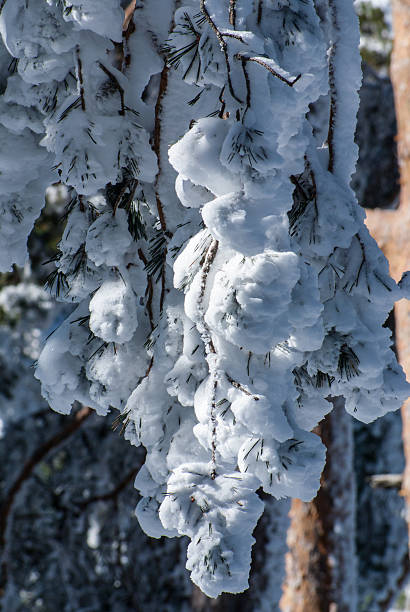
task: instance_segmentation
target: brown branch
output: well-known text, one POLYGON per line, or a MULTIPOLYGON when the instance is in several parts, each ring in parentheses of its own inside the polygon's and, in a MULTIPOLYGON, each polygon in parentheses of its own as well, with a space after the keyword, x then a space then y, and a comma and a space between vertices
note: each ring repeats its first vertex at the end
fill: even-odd
POLYGON ((17 494, 26 480, 30 477, 33 471, 49 452, 57 447, 63 442, 77 431, 82 424, 91 414, 91 408, 84 407, 75 414, 73 419, 61 430, 35 450, 31 457, 27 460, 16 480, 9 490, 3 503, 0 510, 0 546, 4 548, 5 542, 5 534, 9 515, 14 501, 17 494))
POLYGON ((257 19, 257 24, 260 24, 262 19, 263 4, 263 0, 259 0, 258 4, 257 19))
POLYGON ((230 0, 229 3, 229 21, 235 30, 236 28, 236 0, 230 0))
POLYGON ((210 415, 212 427, 211 436, 211 461, 212 467, 210 476, 213 481, 216 477, 216 447, 217 425, 217 421, 215 413, 216 409, 216 394, 217 386, 218 382, 215 376, 213 383, 212 389, 211 404, 211 411, 210 415))
POLYGON ((219 42, 222 52, 224 56, 227 69, 227 77, 229 90, 233 98, 242 105, 242 101, 237 97, 233 89, 231 78, 231 70, 227 48, 227 44, 218 28, 210 16, 205 5, 205 0, 200 0, 200 9, 211 28, 214 32, 219 42))
MULTIPOLYGON (((259 397, 258 397, 254 395, 250 392, 238 382, 234 380, 231 376, 226 373, 225 372, 226 377, 232 386, 243 392, 246 395, 253 398, 255 402, 256 401, 259 401, 259 397)), ((248 363, 249 365, 249 360, 248 363)))
POLYGON ((218 240, 214 240, 208 248, 206 252, 201 278, 200 292, 198 298, 199 307, 201 314, 202 322, 205 332, 205 346, 208 354, 216 354, 216 352, 209 329, 205 321, 205 313, 202 304, 205 293, 208 276, 218 250, 219 244, 218 240))
POLYGON ((257 57, 247 57, 240 54, 236 54, 234 58, 239 59, 243 62, 254 62, 260 65, 266 69, 274 76, 291 87, 300 79, 302 75, 300 74, 291 81, 290 81, 284 77, 279 73, 272 68, 264 61, 257 57))
POLYGON ((114 489, 106 493, 93 496, 87 499, 86 499, 76 503, 81 509, 85 509, 89 505, 96 502, 102 501, 106 501, 115 500, 118 496, 125 488, 129 483, 137 474, 139 470, 139 467, 135 468, 124 477, 117 485, 114 489))
POLYGON ((368 480, 372 488, 395 489, 401 489, 403 481, 403 474, 376 474, 369 476, 368 480))
MULTIPOLYGON (((334 39, 329 58, 329 79, 330 103, 329 124, 327 141, 329 154, 328 171, 333 173, 334 169, 335 157, 334 134, 334 125, 337 112, 337 100, 335 74, 335 58, 337 51, 337 43, 334 39)), ((332 25, 334 34, 338 30, 337 15, 337 8, 334 0, 329 0, 329 6, 331 14, 332 25)))
POLYGON ((125 193, 129 186, 130 185, 126 182, 125 182, 121 189, 119 194, 113 206, 113 211, 112 215, 115 216, 117 210, 119 205, 120 204, 125 193))
MULTIPOLYGON (((209 328, 205 320, 205 313, 203 305, 203 301, 205 294, 208 276, 218 251, 219 243, 217 240, 213 240, 206 252, 202 270, 200 290, 198 298, 198 307, 201 316, 203 329, 201 335, 207 355, 216 355, 216 351, 209 328)), ((216 445, 217 423, 215 412, 216 410, 216 393, 218 382, 215 367, 210 367, 210 373, 214 378, 212 385, 211 405, 210 416, 212 426, 211 435, 211 469, 210 476, 213 481, 216 477, 216 445)))
MULTIPOLYGON (((155 186, 157 210, 161 228, 165 236, 169 238, 172 238, 172 233, 167 230, 166 220, 162 204, 158 192, 158 185, 161 172, 161 124, 162 100, 166 91, 168 83, 168 74, 169 70, 167 66, 164 66, 161 74, 159 91, 155 107, 155 116, 154 131, 153 148, 157 157, 158 169, 155 186)), ((166 284, 166 267, 165 260, 167 252, 167 248, 164 249, 164 260, 162 265, 161 276, 160 312, 162 312, 165 298, 166 284)))
POLYGON ((245 115, 247 110, 250 108, 251 104, 251 92, 250 81, 248 73, 246 67, 246 62, 245 58, 241 58, 242 64, 242 68, 245 80, 246 86, 247 95, 246 96, 246 108, 244 113, 244 117, 245 115))
POLYGON ((169 68, 165 65, 161 73, 159 91, 155 106, 155 118, 153 138, 153 149, 157 157, 158 166, 158 170, 157 181, 159 175, 161 171, 161 161, 160 157, 161 141, 161 123, 162 101, 167 89, 169 68))
POLYGON ((84 112, 86 110, 85 97, 84 84, 83 80, 82 67, 82 62, 80 56, 80 52, 79 47, 78 45, 76 50, 77 56, 78 78, 80 89, 80 91, 81 107, 84 112))
POLYGON ((126 8, 125 8, 124 12, 124 16, 123 27, 122 25, 123 32, 126 32, 133 17, 134 12, 136 7, 136 0, 132 0, 126 8))
POLYGON ((328 171, 332 173, 334 169, 334 123, 337 109, 336 106, 335 80, 334 73, 333 60, 335 52, 335 46, 333 46, 330 56, 329 71, 330 102, 329 124, 327 140, 328 144, 329 159, 328 164, 328 171))
MULTIPOLYGON (((146 304, 146 306, 148 313, 151 328, 151 332, 155 328, 152 308, 153 290, 153 283, 152 278, 149 274, 148 276, 146 294, 148 297, 146 304)), ((138 254, 140 259, 144 264, 145 267, 148 262, 141 248, 138 248, 138 254)))
POLYGON ((109 78, 112 81, 119 92, 120 95, 121 107, 120 111, 118 111, 121 116, 125 116, 125 109, 124 90, 123 88, 116 77, 105 65, 100 62, 98 62, 98 64, 100 68, 109 78))

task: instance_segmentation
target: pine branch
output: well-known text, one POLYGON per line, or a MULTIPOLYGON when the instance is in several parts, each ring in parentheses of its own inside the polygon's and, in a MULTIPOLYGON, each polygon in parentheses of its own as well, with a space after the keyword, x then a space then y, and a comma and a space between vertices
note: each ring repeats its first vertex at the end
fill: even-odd
POLYGON ((228 86, 230 92, 232 96, 238 103, 242 104, 244 102, 239 98, 237 97, 234 91, 231 78, 231 68, 228 54, 226 41, 224 40, 223 36, 210 16, 208 12, 205 4, 205 0, 200 0, 200 7, 201 11, 211 28, 214 32, 217 38, 224 56, 227 70, 227 74, 228 86))
POLYGON ((235 58, 240 60, 243 62, 254 62, 263 67, 267 70, 274 76, 280 80, 285 83, 290 87, 293 87, 296 83, 301 77, 302 75, 300 74, 291 81, 287 79, 275 70, 260 58, 258 57, 248 57, 242 54, 235 54, 235 58))
POLYGON ((82 63, 80 55, 80 49, 78 45, 76 49, 77 59, 77 70, 79 86, 80 93, 81 107, 84 112, 86 111, 85 94, 84 89, 84 85, 82 69, 82 63))

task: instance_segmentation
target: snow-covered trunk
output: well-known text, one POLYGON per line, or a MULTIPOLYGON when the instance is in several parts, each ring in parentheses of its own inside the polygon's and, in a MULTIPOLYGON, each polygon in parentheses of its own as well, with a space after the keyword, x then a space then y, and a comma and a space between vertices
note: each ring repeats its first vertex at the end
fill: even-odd
POLYGON ((289 552, 286 559, 287 573, 281 608, 285 612, 356 612, 357 606, 355 548, 355 487, 353 467, 353 434, 351 417, 345 413, 342 401, 336 400, 338 405, 318 427, 321 437, 327 448, 327 462, 322 476, 321 487, 315 499, 308 503, 297 500, 293 501, 290 514, 291 524, 288 534, 289 552))

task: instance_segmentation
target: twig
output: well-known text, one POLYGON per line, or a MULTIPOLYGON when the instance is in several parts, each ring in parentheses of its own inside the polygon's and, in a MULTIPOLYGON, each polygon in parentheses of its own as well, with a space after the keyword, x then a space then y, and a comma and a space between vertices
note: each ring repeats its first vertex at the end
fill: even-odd
POLYGON ((236 0, 230 0, 229 3, 229 21, 235 30, 236 28, 236 0))
POLYGON ((329 159, 328 164, 328 171, 332 173, 334 169, 334 123, 336 112, 336 103, 335 82, 334 73, 333 60, 335 53, 335 45, 331 49, 329 64, 329 76, 330 98, 330 104, 329 123, 327 140, 328 144, 329 159))
POLYGON ((224 56, 227 69, 227 77, 229 90, 233 98, 242 105, 242 101, 237 97, 233 89, 231 78, 231 70, 227 48, 227 44, 223 37, 223 36, 210 16, 205 5, 205 0, 200 0, 200 8, 206 20, 212 29, 215 33, 220 45, 222 51, 224 56))
POLYGON ((250 108, 251 104, 251 94, 250 81, 248 73, 246 67, 246 62, 245 58, 241 57, 242 64, 242 68, 245 80, 246 86, 247 95, 246 96, 246 108, 243 114, 243 119, 247 111, 250 108))
POLYGON ((118 91, 119 91, 121 104, 121 108, 119 112, 120 115, 123 116, 125 115, 125 110, 124 91, 123 87, 120 84, 117 78, 105 65, 100 62, 98 62, 98 64, 100 68, 114 83, 118 91))
POLYGON ((260 24, 262 19, 263 1, 264 0, 259 0, 258 4, 257 19, 257 24, 260 24))
POLYGON ((77 56, 78 77, 80 92, 81 107, 84 112, 86 110, 85 97, 84 84, 83 80, 82 67, 82 63, 80 55, 80 50, 78 45, 76 50, 77 56))
POLYGON ((219 244, 218 240, 214 240, 207 249, 202 270, 201 279, 200 292, 198 298, 198 307, 201 317, 201 326, 202 324, 201 336, 204 343, 209 365, 210 375, 213 376, 212 387, 210 412, 211 426, 211 464, 212 466, 210 476, 213 481, 216 477, 216 436, 217 432, 216 405, 216 393, 218 381, 214 360, 209 361, 209 356, 216 356, 216 351, 209 328, 205 320, 205 311, 203 305, 203 301, 205 294, 209 273, 218 251, 219 244))
POLYGON ((274 76, 291 87, 300 79, 302 75, 300 74, 291 81, 290 81, 283 76, 272 68, 265 62, 261 59, 257 57, 247 57, 241 54, 235 54, 235 58, 239 59, 243 62, 254 62, 260 65, 266 69, 274 76))
MULTIPOLYGON (((335 157, 334 134, 334 125, 337 112, 337 98, 335 76, 335 58, 337 51, 337 43, 334 39, 329 57, 329 79, 330 101, 329 126, 328 131, 328 139, 327 137, 329 156, 328 167, 328 171, 332 173, 334 170, 335 157)), ((331 14, 332 24, 334 32, 338 31, 337 14, 337 9, 334 0, 329 0, 329 6, 331 14)))
POLYGON ((207 249, 202 270, 200 290, 198 298, 198 308, 201 314, 202 324, 204 330, 202 335, 204 340, 206 350, 208 354, 216 354, 216 352, 209 329, 205 321, 205 314, 203 306, 203 299, 205 294, 208 276, 219 247, 219 243, 216 239, 211 244, 207 249))
POLYGON ((125 8, 124 12, 124 16, 123 27, 122 25, 123 32, 127 31, 129 25, 131 20, 132 20, 133 16, 136 6, 136 0, 132 0, 126 8, 125 8))
MULTIPOLYGON (((152 308, 153 290, 153 285, 152 276, 148 275, 147 286, 146 293, 148 297, 147 299, 146 306, 149 318, 151 329, 152 332, 155 326, 154 321, 152 308)), ((138 248, 138 254, 140 259, 144 264, 145 267, 148 262, 141 248, 138 248)))
POLYGON ((4 548, 5 540, 5 534, 9 515, 15 498, 25 481, 29 478, 36 467, 52 449, 56 448, 64 441, 77 431, 82 424, 91 414, 91 408, 84 407, 75 414, 73 419, 60 431, 35 450, 31 457, 27 461, 14 483, 9 490, 3 503, 0 510, 0 546, 4 548))
POLYGON ((125 488, 129 483, 135 477, 139 470, 139 467, 135 468, 122 479, 113 490, 103 494, 93 496, 87 499, 86 499, 76 503, 81 509, 85 509, 89 505, 96 502, 100 501, 104 501, 115 500, 118 496, 125 488))
POLYGON ((117 210, 119 205, 120 204, 125 193, 129 185, 127 182, 125 182, 121 189, 119 194, 113 206, 113 211, 112 215, 115 216, 117 210))
MULTIPOLYGON (((158 215, 162 231, 167 238, 172 238, 172 233, 168 231, 163 208, 158 192, 158 184, 161 171, 161 123, 162 101, 166 91, 168 83, 168 74, 169 70, 167 66, 164 66, 161 75, 159 91, 158 97, 155 106, 155 113, 154 136, 153 148, 157 157, 158 171, 155 183, 156 200, 158 215)), ((166 269, 165 260, 167 252, 167 248, 165 246, 164 253, 164 261, 162 266, 161 277, 160 313, 162 313, 165 298, 166 284, 166 269)))
POLYGON ((376 474, 368 477, 368 480, 372 488, 396 489, 400 490, 402 486, 403 480, 403 474, 376 474))
POLYGON ((217 421, 215 413, 216 409, 216 401, 217 379, 215 375, 212 385, 211 408, 210 416, 212 428, 211 433, 211 459, 212 467, 210 476, 213 481, 216 477, 216 445, 217 425, 217 421))
POLYGON ((254 395, 250 392, 238 382, 234 380, 231 376, 226 373, 226 377, 232 386, 243 392, 246 395, 253 398, 255 402, 256 401, 259 401, 260 398, 254 395))

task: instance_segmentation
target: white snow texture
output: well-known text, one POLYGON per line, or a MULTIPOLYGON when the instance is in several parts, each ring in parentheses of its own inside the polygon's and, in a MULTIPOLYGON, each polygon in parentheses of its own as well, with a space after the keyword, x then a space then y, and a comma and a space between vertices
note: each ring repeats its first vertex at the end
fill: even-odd
POLYGON ((351 0, 272 0, 254 1, 190 0, 175 11, 175 0, 138 0, 130 27, 123 33, 121 0, 7 0, 0 15, 1 70, 12 64, 0 102, 0 131, 4 147, 0 156, 0 268, 25 263, 25 241, 40 211, 46 186, 59 180, 71 195, 52 284, 58 299, 75 303, 74 311, 46 341, 35 374, 52 409, 68 414, 75 401, 92 407, 101 415, 118 409, 128 441, 147 448, 146 460, 134 483, 143 497, 135 510, 144 530, 154 537, 189 535, 187 566, 195 583, 212 598, 224 591, 238 593, 247 588, 253 530, 264 507, 256 491, 261 488, 278 499, 294 497, 309 501, 317 493, 326 449, 312 429, 333 408, 327 396, 344 396, 347 411, 365 423, 401 406, 409 387, 391 349, 390 332, 382 326, 395 301, 409 293, 407 281, 400 289, 388 275, 388 264, 364 226, 364 214, 349 186, 357 155, 353 139, 361 78, 358 25, 351 0), (321 97, 330 123, 329 142, 316 141, 309 118, 309 106, 321 97))

